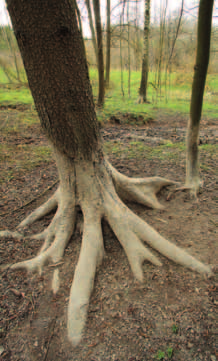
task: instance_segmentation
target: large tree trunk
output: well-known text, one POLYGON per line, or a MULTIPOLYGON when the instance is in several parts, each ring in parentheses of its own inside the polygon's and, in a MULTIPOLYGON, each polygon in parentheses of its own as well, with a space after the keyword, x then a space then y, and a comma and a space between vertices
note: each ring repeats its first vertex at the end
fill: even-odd
POLYGON ((74 231, 77 207, 81 208, 84 220, 82 245, 71 288, 68 310, 68 335, 71 342, 76 344, 80 341, 87 316, 89 300, 93 288, 96 268, 103 258, 104 248, 101 226, 102 217, 107 220, 126 252, 133 274, 139 281, 143 280, 142 264, 146 259, 160 267, 161 263, 150 250, 143 245, 143 240, 170 259, 199 272, 210 274, 211 268, 203 264, 159 235, 156 231, 136 215, 122 202, 120 198, 135 201, 150 207, 162 208, 155 195, 161 187, 175 183, 159 177, 149 179, 129 178, 116 171, 106 160, 103 153, 93 101, 82 39, 78 29, 74 5, 69 0, 49 0, 45 1, 25 0, 10 0, 7 4, 28 77, 29 83, 40 118, 42 126, 53 146, 60 182, 58 189, 48 201, 30 214, 18 227, 18 232, 2 231, 0 237, 23 237, 26 227, 56 208, 56 212, 48 228, 33 238, 45 241, 38 255, 32 259, 12 265, 11 269, 24 268, 30 271, 39 270, 40 272, 46 263, 52 262, 54 266, 52 285, 53 292, 57 294, 60 284, 59 265, 65 249, 74 231))
POLYGON ((96 58, 96 62, 98 65, 98 54, 96 38, 94 26, 93 21, 91 8, 90 4, 90 0, 86 0, 85 3, 87 8, 89 23, 90 28, 92 36, 92 39, 93 47, 95 54, 96 58))
POLYGON ((93 0, 96 28, 97 37, 98 51, 98 77, 99 75, 98 101, 97 103, 99 107, 102 107, 104 103, 105 88, 104 79, 104 67, 103 48, 102 31, 101 22, 100 9, 100 5, 99 0, 93 0))
POLYGON ((111 24, 110 17, 111 13, 110 6, 110 0, 107 0, 107 27, 106 31, 107 35, 106 55, 106 70, 105 81, 105 85, 108 89, 109 86, 110 76, 110 60, 111 54, 110 56, 111 48, 111 24))
POLYGON ((48 137, 56 147, 73 158, 82 155, 82 157, 91 159, 98 146, 99 129, 95 112, 87 65, 80 31, 77 24, 76 9, 72 1, 61 1, 59 5, 57 1, 49 1, 37 3, 33 0, 19 2, 15 1, 9 2, 8 7, 28 78, 29 84, 42 125, 48 137), (73 13, 73 19, 68 15, 73 13))
POLYGON ((149 39, 150 19, 150 0, 145 0, 145 6, 144 27, 144 43, 143 54, 142 63, 141 80, 139 92, 139 98, 138 102, 141 103, 146 103, 147 101, 147 88, 148 82, 149 62, 149 39))
POLYGON ((210 49, 211 27, 213 6, 214 0, 200 0, 198 19, 197 48, 196 63, 194 67, 194 75, 192 87, 192 92, 190 110, 190 114, 187 132, 187 148, 186 171, 186 186, 191 189, 191 191, 195 197, 200 188, 199 166, 198 143, 200 121, 201 117, 205 84, 209 61, 210 49))

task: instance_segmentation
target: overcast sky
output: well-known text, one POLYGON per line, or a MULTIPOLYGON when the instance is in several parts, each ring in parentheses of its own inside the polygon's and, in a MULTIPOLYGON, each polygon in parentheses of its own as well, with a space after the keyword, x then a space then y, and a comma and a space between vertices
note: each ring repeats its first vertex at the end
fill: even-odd
MULTIPOLYGON (((199 0, 184 0, 184 15, 193 19, 197 15, 196 10, 189 10, 199 4, 199 0)), ((3 25, 8 24, 9 20, 9 17, 6 9, 5 0, 0 0, 0 24, 3 25)), ((160 6, 166 3, 166 0, 151 0, 151 19, 153 20, 155 16, 158 17, 160 6)), ((179 12, 181 5, 182 0, 168 0, 168 12, 179 12)), ((218 0, 215 0, 214 14, 213 21, 214 23, 218 24, 218 0)), ((105 21, 105 8, 106 0, 100 0, 101 4, 101 14, 103 22, 105 21)), ((90 36, 89 27, 86 20, 83 24, 83 28, 84 36, 90 36)), ((143 7, 144 1, 142 0, 140 7, 140 17, 142 22, 143 16, 143 7)), ((115 16, 119 12, 115 10, 112 15, 112 22, 116 22, 115 16)), ((118 0, 111 0, 111 7, 113 8, 118 2, 118 0)), ((84 15, 84 19, 86 19, 86 14, 82 8, 81 14, 84 15)))

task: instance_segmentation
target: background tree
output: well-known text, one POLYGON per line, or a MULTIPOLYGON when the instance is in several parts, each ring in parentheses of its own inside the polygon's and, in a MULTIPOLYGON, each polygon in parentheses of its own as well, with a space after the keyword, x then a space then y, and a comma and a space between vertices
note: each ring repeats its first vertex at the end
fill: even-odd
POLYGON ((97 40, 98 62, 98 72, 99 82, 98 95, 98 99, 97 103, 99 107, 102 107, 104 103, 105 90, 104 77, 104 67, 103 48, 102 29, 101 25, 100 4, 99 0, 93 0, 95 19, 96 28, 97 40))
POLYGON ((187 131, 187 147, 186 170, 186 185, 191 188, 191 191, 195 196, 199 190, 200 183, 199 170, 199 156, 198 145, 199 129, 202 110, 204 91, 209 60, 210 52, 211 29, 213 5, 214 0, 200 0, 198 19, 197 46, 196 62, 194 68, 194 76, 192 86, 192 91, 190 109, 190 114, 187 131))
POLYGON ((124 0, 123 5, 123 11, 121 15, 120 13, 120 42, 119 46, 120 54, 120 76, 121 82, 120 80, 121 90, 123 97, 125 96, 124 89, 123 71, 123 62, 122 45, 122 40, 123 24, 123 17, 125 6, 125 0, 124 0))
POLYGON ((107 0, 107 12, 106 10, 107 19, 106 36, 107 36, 106 43, 106 68, 105 81, 105 85, 108 89, 109 85, 110 77, 110 70, 111 46, 111 11, 110 0, 107 0))
POLYGON ((149 38, 150 18, 150 0, 145 0, 145 5, 144 26, 144 43, 143 52, 142 63, 141 80, 139 92, 139 98, 138 102, 141 103, 146 103, 147 101, 147 92, 148 78, 148 74, 149 68, 148 70, 149 62, 149 38))
POLYGON ((89 24, 90 29, 92 37, 92 41, 93 47, 95 54, 97 64, 98 62, 98 54, 96 38, 94 25, 93 22, 92 13, 91 9, 90 0, 85 0, 85 2, 88 14, 89 24))
POLYGON ((49 0, 45 1, 25 0, 9 0, 8 8, 27 74, 30 87, 43 129, 52 144, 59 174, 60 183, 58 188, 51 198, 27 217, 18 227, 19 232, 1 231, 0 236, 11 236, 23 238, 26 227, 53 210, 57 210, 48 228, 34 237, 45 241, 38 255, 32 259, 15 264, 10 269, 24 268, 30 271, 41 270, 47 262, 52 262, 54 267, 52 286, 54 293, 58 291, 60 283, 58 266, 75 227, 77 205, 82 210, 84 222, 81 249, 70 292, 68 312, 68 337, 75 345, 80 341, 87 316, 89 300, 93 286, 97 264, 101 263, 104 253, 104 247, 101 226, 102 218, 106 219, 126 253, 133 273, 137 280, 143 281, 142 263, 146 259, 160 267, 162 262, 141 242, 144 241, 170 259, 189 268, 206 274, 211 273, 211 268, 201 263, 184 251, 162 237, 151 227, 128 208, 120 199, 132 200, 154 208, 162 208, 155 195, 161 187, 174 183, 163 178, 129 178, 116 171, 104 156, 92 95, 84 49, 77 21, 75 5, 71 0, 49 0))
MULTIPOLYGON (((182 0, 182 2, 180 12, 178 23, 176 30, 176 33, 172 43, 172 46, 170 52, 169 58, 166 65, 166 72, 168 69, 168 67, 170 67, 171 62, 174 50, 179 33, 181 22, 184 9, 184 0, 182 0)), ((171 29, 170 30, 171 32, 171 29)))
POLYGON ((130 30, 129 13, 129 0, 127 3, 127 16, 128 32, 128 37, 127 41, 128 45, 128 93, 130 99, 131 93, 131 62, 130 45, 130 30))

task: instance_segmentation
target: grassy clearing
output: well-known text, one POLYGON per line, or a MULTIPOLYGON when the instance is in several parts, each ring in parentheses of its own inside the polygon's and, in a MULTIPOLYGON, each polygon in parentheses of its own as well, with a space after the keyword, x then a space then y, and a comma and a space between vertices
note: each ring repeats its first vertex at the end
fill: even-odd
MULTIPOLYGON (((150 161, 154 160, 161 161, 165 161, 173 165, 176 161, 177 165, 179 163, 183 166, 185 166, 186 156, 186 146, 184 142, 175 143, 167 142, 164 144, 152 146, 145 145, 143 142, 137 141, 133 141, 128 143, 124 143, 116 141, 104 142, 104 150, 108 155, 112 155, 120 159, 125 159, 123 158, 132 159, 136 158, 139 159, 146 159, 150 161)), ((215 174, 216 170, 210 167, 208 163, 208 155, 211 160, 213 159, 217 159, 218 145, 206 144, 199 147, 200 155, 200 169, 205 172, 209 171, 215 174)))
MULTIPOLYGON (((112 114, 130 112, 136 114, 144 114, 151 117, 155 117, 158 110, 167 113, 181 113, 187 115, 189 114, 192 80, 192 75, 184 73, 175 73, 171 74, 170 83, 170 87, 166 88, 166 92, 163 84, 162 88, 162 92, 159 94, 153 85, 155 82, 155 73, 150 72, 149 76, 148 99, 151 104, 137 104, 138 94, 138 90, 140 82, 140 72, 131 72, 131 97, 128 96, 128 74, 125 70, 123 74, 123 84, 124 96, 122 95, 121 86, 120 71, 113 70, 111 74, 111 88, 106 91, 106 101, 103 111, 99 112, 100 118, 107 119, 112 114)), ((208 74, 204 98, 203 117, 217 117, 217 103, 218 81, 217 76, 208 74)), ((97 74, 97 69, 90 69, 90 75, 94 96, 97 96, 98 89, 97 74)))
POLYGON ((24 104, 28 105, 29 104, 33 104, 33 101, 32 96, 28 88, 23 86, 18 88, 10 86, 11 87, 0 87, 0 101, 1 105, 7 106, 10 105, 24 104))
POLYGON ((160 160, 173 160, 180 159, 184 158, 185 154, 185 143, 179 143, 173 144, 167 141, 166 144, 156 145, 155 147, 146 145, 142 142, 138 141, 133 141, 128 143, 124 143, 115 141, 104 142, 105 152, 108 154, 112 154, 119 158, 129 158, 127 159, 136 158, 140 159, 145 158, 151 160, 157 158, 160 160))
MULTIPOLYGON (((119 113, 124 113, 142 114, 146 117, 156 117, 157 111, 163 111, 166 113, 180 113, 188 115, 189 111, 192 79, 192 73, 172 73, 170 79, 170 87, 165 88, 163 84, 161 93, 156 90, 154 86, 155 82, 155 72, 150 72, 149 77, 148 98, 151 104, 137 104, 138 92, 140 81, 140 72, 131 71, 131 93, 129 98, 128 91, 128 75, 127 71, 123 71, 123 84, 124 96, 122 96, 120 71, 114 69, 111 73, 111 88, 106 90, 106 98, 105 105, 103 110, 98 110, 98 116, 100 120, 106 120, 112 115, 119 113)), ((18 84, 8 84, 6 76, 0 68, 0 104, 5 106, 21 104, 28 105, 33 105, 33 100, 29 89, 24 86, 18 86, 18 84)), ((204 98, 203 117, 217 118, 217 106, 218 84, 218 80, 216 75, 208 74, 204 98)), ((94 96, 97 97, 98 87, 98 78, 97 69, 90 68, 90 77, 94 96)), ((164 82, 164 74, 162 74, 162 82, 164 82)))

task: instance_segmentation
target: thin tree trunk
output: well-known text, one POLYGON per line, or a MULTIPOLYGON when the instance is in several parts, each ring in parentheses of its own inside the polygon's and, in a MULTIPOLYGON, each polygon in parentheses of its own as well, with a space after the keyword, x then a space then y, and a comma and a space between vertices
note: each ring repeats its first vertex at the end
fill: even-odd
POLYGON ((169 66, 170 66, 174 50, 176 42, 176 41, 178 37, 179 32, 182 18, 184 9, 184 0, 182 0, 182 4, 181 5, 179 19, 177 27, 175 36, 173 40, 172 46, 170 51, 170 55, 166 66, 166 71, 167 71, 169 66))
POLYGON ((128 32, 128 94, 130 99, 131 93, 131 64, 130 47, 130 31, 129 14, 129 2, 127 2, 127 16, 128 32))
POLYGON ((83 32, 82 23, 80 10, 79 8, 76 0, 71 0, 75 3, 74 4, 76 10, 77 18, 79 26, 79 28, 81 35, 82 42, 83 48, 84 53, 86 53, 84 40, 83 37, 83 32))
POLYGON ((111 49, 111 24, 110 15, 111 17, 110 8, 110 0, 107 0, 107 27, 106 31, 107 35, 106 55, 106 72, 105 81, 105 85, 108 89, 109 86, 110 78, 110 67, 111 49))
POLYGON ((149 39, 150 19, 150 0, 145 0, 145 6, 144 27, 144 45, 143 54, 142 65, 141 80, 139 92, 139 98, 138 102, 146 103, 147 101, 147 88, 148 82, 149 62, 149 39))
POLYGON ((98 99, 97 106, 102 107, 104 103, 105 90, 104 77, 104 66, 103 49, 102 30, 101 24, 100 5, 99 0, 93 0, 94 8, 95 20, 97 37, 98 51, 98 65, 99 85, 98 99))
POLYGON ((121 89, 122 95, 124 98, 125 94, 124 92, 123 75, 123 64, 122 47, 122 15, 120 15, 120 68, 121 84, 121 89))
POLYGON ((161 99, 162 93, 162 66, 164 62, 164 45, 166 26, 166 13, 168 4, 168 0, 166 0, 165 5, 165 7, 161 7, 161 12, 160 17, 161 15, 160 26, 160 32, 159 47, 159 51, 158 70, 158 75, 157 86, 159 95, 159 99, 161 99))
POLYGON ((20 73, 19 69, 18 64, 16 53, 16 52, 13 42, 12 44, 11 32, 9 35, 8 32, 4 30, 4 33, 7 39, 8 44, 12 54, 13 54, 14 62, 16 70, 17 75, 17 79, 20 83, 21 82, 20 73))
POLYGON ((136 0, 135 9, 135 68, 136 72, 138 71, 139 59, 139 45, 140 41, 139 32, 138 21, 137 23, 138 17, 138 3, 136 0))
POLYGON ((13 81, 10 74, 9 73, 9 72, 4 61, 2 61, 1 57, 0 60, 0 69, 1 67, 4 72, 10 84, 11 83, 13 82, 13 81))
POLYGON ((190 114, 187 132, 187 148, 186 171, 186 185, 192 189, 192 193, 196 196, 200 186, 199 167, 198 142, 200 121, 201 117, 204 91, 209 60, 210 50, 211 29, 213 5, 214 1, 212 0, 200 0, 200 3, 198 17, 197 46, 196 63, 194 67, 194 74, 192 86, 192 91, 190 109, 190 114))
POLYGON ((98 54, 96 38, 94 26, 93 21, 91 8, 90 4, 90 0, 86 0, 85 2, 87 9, 89 21, 90 31, 91 29, 92 39, 93 47, 95 54, 96 58, 96 62, 98 65, 98 54))

